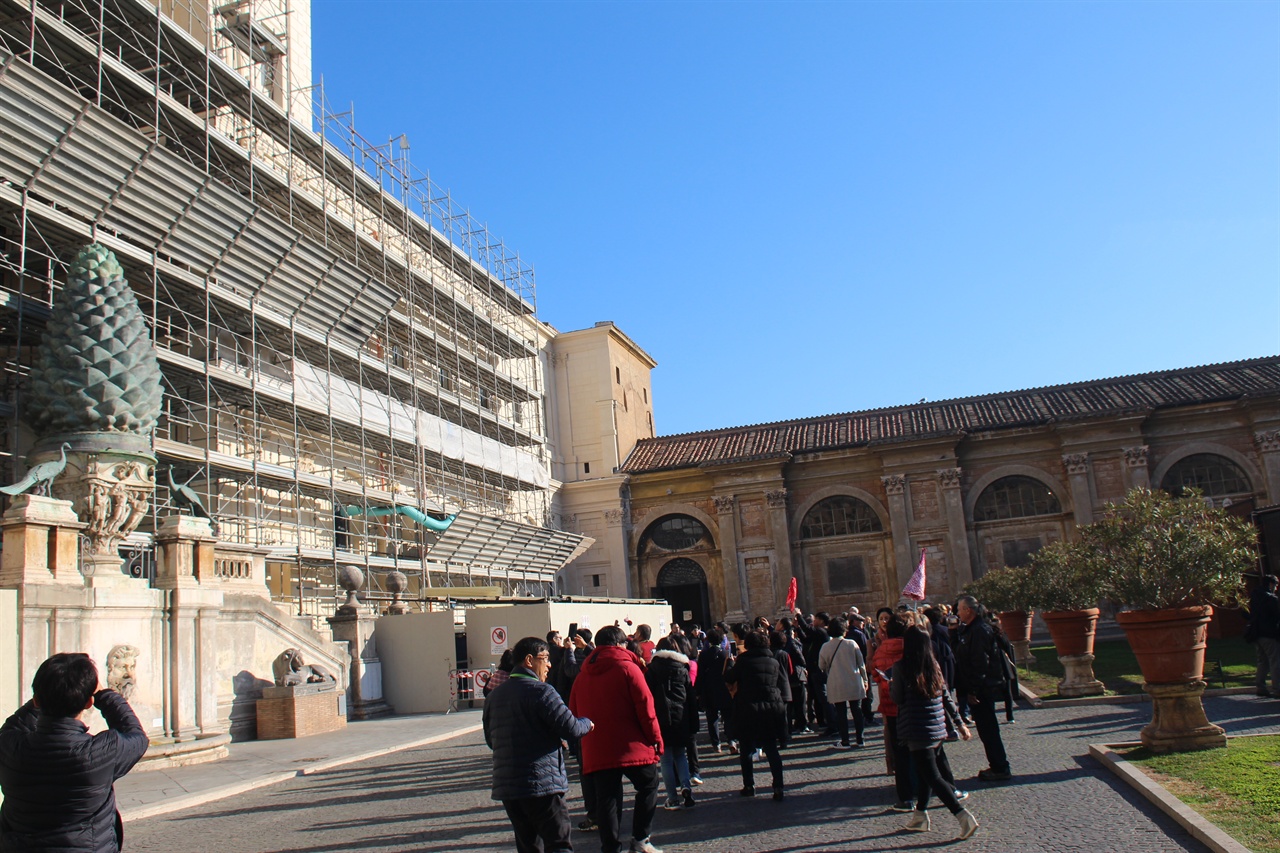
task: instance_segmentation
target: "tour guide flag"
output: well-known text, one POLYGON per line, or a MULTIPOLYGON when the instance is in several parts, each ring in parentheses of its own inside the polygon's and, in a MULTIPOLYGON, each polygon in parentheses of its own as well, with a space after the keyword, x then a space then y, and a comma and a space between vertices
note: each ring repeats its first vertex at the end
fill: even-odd
POLYGON ((922 549, 919 562, 909 581, 902 591, 902 596, 916 601, 925 600, 926 576, 926 549, 922 549))
POLYGON ((794 611, 798 592, 796 577, 792 577, 790 583, 786 598, 786 606, 789 611, 794 611))

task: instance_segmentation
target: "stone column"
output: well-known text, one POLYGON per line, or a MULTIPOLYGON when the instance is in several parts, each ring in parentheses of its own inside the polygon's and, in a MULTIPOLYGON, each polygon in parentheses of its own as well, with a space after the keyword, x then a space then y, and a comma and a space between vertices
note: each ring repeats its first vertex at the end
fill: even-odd
POLYGON ((948 544, 952 568, 954 574, 952 591, 957 593, 967 584, 973 580, 971 563, 961 490, 962 469, 958 467, 937 470, 948 528, 948 544))
POLYGON ((906 479, 904 475, 894 474, 880 477, 888 498, 892 536, 897 574, 897 584, 899 589, 905 586, 909 581, 915 566, 912 559, 912 551, 906 501, 906 479))
POLYGON ((1123 448, 1125 464, 1124 473, 1124 484, 1126 491, 1136 488, 1150 488, 1150 482, 1149 471, 1147 466, 1148 446, 1144 445, 1123 448))
POLYGON ((339 612, 328 619, 335 641, 347 643, 351 660, 347 690, 347 719, 357 720, 373 718, 390 714, 392 710, 383 697, 380 660, 377 654, 374 632, 375 620, 359 612, 343 612, 346 608, 340 608, 339 612))
POLYGON ((792 615, 786 608, 786 599, 793 573, 793 568, 787 510, 788 492, 784 487, 765 492, 775 553, 774 602, 774 611, 778 617, 792 615))
POLYGON ((83 580, 78 568, 78 535, 86 526, 76 518, 71 502, 37 495, 24 494, 14 497, 0 524, 3 529, 3 548, 0 552, 0 587, 16 588, 24 584, 80 584, 83 580))
POLYGON ((744 599, 743 591, 746 587, 737 551, 736 522, 736 502, 733 495, 718 495, 713 497, 719 521, 719 535, 722 570, 724 580, 726 612, 722 618, 730 624, 746 620, 746 603, 744 599))
POLYGON ((208 519, 179 515, 164 518, 156 532, 157 560, 153 587, 165 592, 164 623, 166 654, 164 725, 166 735, 178 743, 218 733, 217 694, 218 616, 224 597, 214 570, 214 536, 208 519))
POLYGON ((1068 475, 1074 509, 1075 522, 1080 526, 1091 524, 1093 520, 1092 501, 1089 479, 1089 462, 1087 453, 1064 454, 1062 460, 1068 475))
POLYGON ((1268 498, 1266 503, 1280 503, 1280 429, 1255 432, 1255 440, 1265 473, 1268 498))

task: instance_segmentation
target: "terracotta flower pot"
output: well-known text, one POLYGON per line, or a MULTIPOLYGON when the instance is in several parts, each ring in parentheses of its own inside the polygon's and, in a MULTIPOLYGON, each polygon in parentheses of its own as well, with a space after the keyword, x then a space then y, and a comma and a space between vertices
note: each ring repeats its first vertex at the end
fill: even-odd
POLYGON ((1010 611, 997 614, 1002 629, 1011 642, 1030 642, 1034 611, 1010 611))
POLYGON ((1042 612, 1042 616, 1051 635, 1059 657, 1072 657, 1093 654, 1096 626, 1100 612, 1097 607, 1082 610, 1042 612))
POLYGON ((1117 621, 1125 632, 1147 683, 1156 685, 1189 683, 1202 679, 1207 641, 1207 626, 1213 614, 1212 605, 1156 610, 1123 611, 1117 614, 1117 621))

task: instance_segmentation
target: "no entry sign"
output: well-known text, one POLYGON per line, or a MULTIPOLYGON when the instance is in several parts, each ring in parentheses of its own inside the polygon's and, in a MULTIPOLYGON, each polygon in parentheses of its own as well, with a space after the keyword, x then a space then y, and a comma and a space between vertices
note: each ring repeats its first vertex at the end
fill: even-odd
POLYGON ((505 626, 495 626, 491 631, 491 655, 496 656, 500 656, 508 647, 508 643, 507 630, 505 626))

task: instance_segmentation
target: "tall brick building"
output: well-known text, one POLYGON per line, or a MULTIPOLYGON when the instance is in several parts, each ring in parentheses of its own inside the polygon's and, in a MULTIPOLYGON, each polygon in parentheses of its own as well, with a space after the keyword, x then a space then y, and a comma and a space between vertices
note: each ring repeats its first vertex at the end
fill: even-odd
POLYGON ((1217 504, 1241 510, 1280 502, 1280 356, 1246 361, 952 400, 640 440, 622 466, 623 532, 632 594, 659 594, 671 600, 677 619, 703 620, 778 613, 793 575, 798 581, 800 606, 814 610, 856 605, 864 609, 896 601, 923 549, 927 554, 930 599, 948 598, 993 566, 1022 563, 1040 546, 1067 537, 1133 486, 1198 486, 1217 504))

